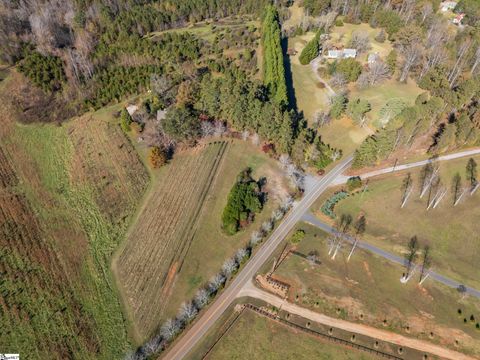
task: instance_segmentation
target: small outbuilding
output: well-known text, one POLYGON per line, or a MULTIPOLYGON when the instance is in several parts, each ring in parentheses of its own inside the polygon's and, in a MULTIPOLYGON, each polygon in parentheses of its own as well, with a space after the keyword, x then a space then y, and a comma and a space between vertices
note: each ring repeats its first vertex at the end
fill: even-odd
POLYGON ((453 10, 457 6, 457 2, 453 1, 445 1, 440 4, 440 8, 442 12, 445 12, 453 10))

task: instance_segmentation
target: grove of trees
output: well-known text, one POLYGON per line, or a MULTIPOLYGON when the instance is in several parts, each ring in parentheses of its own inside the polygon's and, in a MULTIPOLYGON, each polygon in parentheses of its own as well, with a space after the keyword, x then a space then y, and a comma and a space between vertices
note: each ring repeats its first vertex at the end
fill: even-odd
POLYGON ((254 215, 262 209, 265 195, 261 190, 260 184, 251 177, 251 169, 244 169, 238 176, 237 181, 229 193, 228 199, 222 215, 222 227, 227 234, 232 235, 236 233, 240 228, 253 221, 254 215))

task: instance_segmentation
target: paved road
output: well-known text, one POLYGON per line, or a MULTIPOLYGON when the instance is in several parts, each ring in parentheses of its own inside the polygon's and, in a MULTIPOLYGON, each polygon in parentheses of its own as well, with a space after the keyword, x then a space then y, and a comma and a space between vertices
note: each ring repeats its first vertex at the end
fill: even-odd
MULTIPOLYGON (((359 241, 357 245, 358 248, 364 249, 382 257, 392 262, 399 264, 403 266, 405 262, 404 258, 398 256, 390 253, 368 243, 363 242, 359 241)), ((334 229, 330 226, 326 224, 321 221, 315 216, 310 213, 303 214, 302 220, 321 229, 326 232, 333 233, 334 229)), ((457 288, 461 285, 465 285, 446 277, 433 271, 430 271, 429 279, 433 279, 443 284, 452 288, 457 288)), ((475 297, 480 298, 480 291, 474 288, 466 287, 467 293, 475 297)), ((353 243, 354 239, 348 236, 346 238, 347 242, 353 243)))
POLYGON ((367 336, 394 344, 438 356, 442 358, 454 360, 473 360, 473 358, 464 354, 451 350, 441 346, 417 339, 407 337, 388 331, 331 317, 310 310, 291 303, 256 287, 250 281, 242 290, 238 296, 248 296, 254 298, 260 299, 274 306, 313 321, 327 326, 341 329, 349 332, 367 336))
MULTIPOLYGON (((412 163, 404 164, 393 167, 389 167, 365 173, 360 175, 361 178, 364 179, 376 176, 393 172, 405 170, 416 167, 423 166, 434 161, 444 161, 456 159, 464 157, 476 155, 480 154, 480 149, 471 149, 473 150, 468 150, 454 153, 446 155, 440 156, 434 159, 429 159, 412 163)), ((349 176, 339 175, 332 183, 332 185, 337 185, 344 184, 348 180, 349 176)))
POLYGON ((234 300, 244 285, 247 284, 265 262, 269 259, 273 252, 313 204, 320 194, 326 190, 334 179, 350 166, 352 159, 351 156, 344 159, 322 178, 318 179, 316 184, 308 191, 298 203, 295 203, 290 212, 286 215, 284 219, 265 242, 252 257, 234 279, 226 288, 197 320, 188 331, 185 332, 173 345, 165 355, 165 359, 183 359, 190 351, 202 338, 234 300))

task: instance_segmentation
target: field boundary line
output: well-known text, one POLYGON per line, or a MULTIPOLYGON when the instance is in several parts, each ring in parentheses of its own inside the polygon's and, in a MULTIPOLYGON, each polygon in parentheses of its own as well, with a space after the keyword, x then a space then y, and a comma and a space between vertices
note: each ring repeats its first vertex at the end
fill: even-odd
POLYGON ((352 342, 332 335, 326 334, 310 329, 309 329, 297 324, 281 318, 280 316, 272 314, 252 304, 248 303, 244 306, 252 311, 257 313, 262 316, 266 317, 290 327, 300 330, 314 336, 330 341, 334 343, 343 345, 354 349, 363 351, 384 358, 391 360, 403 360, 404 358, 378 350, 370 348, 370 347, 352 342))

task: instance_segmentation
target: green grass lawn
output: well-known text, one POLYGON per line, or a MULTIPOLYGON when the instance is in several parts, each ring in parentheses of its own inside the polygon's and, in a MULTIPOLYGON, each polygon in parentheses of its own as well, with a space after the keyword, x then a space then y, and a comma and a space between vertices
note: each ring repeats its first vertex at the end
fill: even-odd
POLYGON ((333 261, 328 254, 327 235, 315 227, 300 223, 298 227, 306 230, 306 236, 296 249, 299 253, 306 254, 317 250, 319 264, 312 265, 305 259, 297 255, 291 254, 279 266, 274 274, 294 286, 289 295, 290 300, 318 312, 356 322, 363 323, 434 342, 456 349, 456 339, 459 350, 480 355, 480 332, 475 326, 480 320, 480 305, 477 300, 469 297, 463 298, 455 289, 451 289, 427 279, 422 286, 418 286, 418 275, 405 285, 399 282, 404 268, 361 250, 356 251, 348 263, 346 259, 351 248, 348 244, 333 261), (476 321, 470 322, 470 315, 474 315, 476 321), (462 309, 462 316, 458 315, 458 309, 462 309), (462 320, 467 317, 467 324, 462 320))
POLYGON ((288 47, 297 51, 296 55, 290 56, 291 67, 296 100, 298 109, 303 112, 307 120, 311 123, 313 116, 316 111, 326 111, 329 107, 328 93, 325 89, 320 87, 320 84, 310 65, 301 65, 299 61, 299 55, 309 40, 313 39, 314 33, 308 33, 304 35, 294 37, 288 39, 288 47))
MULTIPOLYGON (((465 180, 465 168, 468 158, 464 158, 440 163, 440 175, 442 182, 449 191, 437 208, 426 211, 428 194, 419 199, 419 177, 420 167, 411 171, 415 188, 406 206, 401 210, 401 185, 406 173, 395 175, 388 175, 378 179, 371 180, 364 195, 351 196, 339 202, 335 208, 335 214, 349 213, 356 217, 359 213, 364 213, 367 219, 367 229, 364 240, 402 256, 408 240, 413 236, 417 235, 421 243, 430 245, 432 252, 434 269, 443 274, 473 287, 480 288, 480 282, 478 278, 478 259, 480 255, 480 241, 478 237, 480 226, 476 219, 480 216, 480 209, 477 205, 480 198, 478 191, 474 196, 465 195, 461 203, 453 208, 451 186, 453 174, 458 171, 465 180)), ((329 193, 324 195, 314 206, 314 210, 318 211, 325 200, 336 189, 332 189, 329 193)), ((475 156, 476 161, 480 163, 480 156, 475 156)))
MULTIPOLYGON (((301 65, 298 58, 305 44, 314 36, 313 32, 308 34, 291 38, 288 41, 289 47, 297 50, 298 54, 290 57, 293 82, 293 86, 295 90, 295 96, 298 110, 303 112, 305 117, 311 125, 316 111, 328 112, 330 106, 329 101, 328 93, 326 89, 321 87, 319 82, 310 65, 301 65)), ((357 126, 349 118, 344 118, 339 120, 334 120, 330 125, 322 127, 319 131, 324 141, 334 147, 342 149, 345 154, 349 154, 355 150, 369 133, 368 129, 357 126)))
POLYGON ((279 200, 274 197, 279 188, 289 188, 282 177, 277 164, 271 159, 254 147, 241 141, 234 141, 227 150, 213 186, 208 195, 198 222, 199 226, 181 269, 176 278, 174 287, 166 312, 168 317, 174 315, 182 301, 192 298, 198 288, 206 283, 215 273, 219 271, 224 261, 247 243, 253 231, 258 229, 264 221, 270 217, 273 210, 279 206, 279 200), (226 204, 228 195, 234 183, 239 172, 246 167, 252 167, 255 180, 266 176, 269 192, 269 198, 261 213, 257 214, 254 223, 235 235, 229 236, 224 233, 221 228, 221 215, 226 204))
POLYGON ((401 99, 408 105, 413 105, 417 96, 424 91, 418 87, 414 81, 410 79, 407 83, 399 83, 396 79, 392 78, 376 86, 363 89, 359 89, 354 85, 350 87, 350 93, 349 98, 360 98, 368 101, 371 106, 371 111, 367 113, 367 117, 369 120, 369 124, 374 128, 378 128, 382 125, 379 122, 379 112, 389 99, 397 98, 401 99))
POLYGON ((328 343, 307 334, 258 315, 251 311, 245 310, 228 331, 214 347, 206 358, 210 360, 219 359, 288 359, 355 360, 373 359, 370 355, 354 351, 341 346, 328 343))

